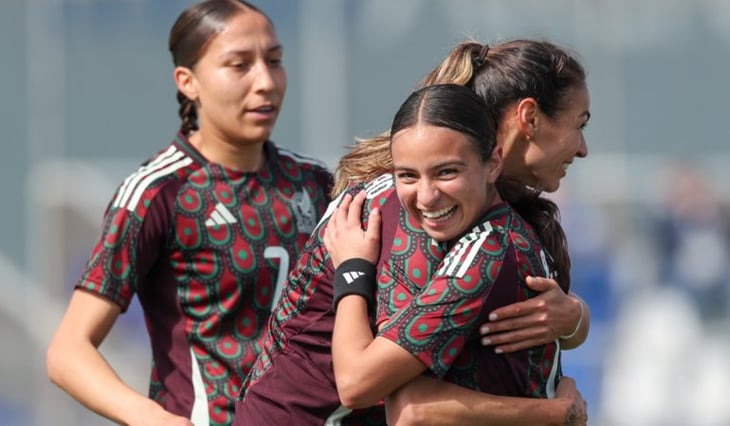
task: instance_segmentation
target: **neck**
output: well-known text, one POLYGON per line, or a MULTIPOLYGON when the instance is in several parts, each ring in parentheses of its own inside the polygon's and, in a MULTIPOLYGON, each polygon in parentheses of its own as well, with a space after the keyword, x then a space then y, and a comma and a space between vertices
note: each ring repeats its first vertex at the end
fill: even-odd
POLYGON ((264 154, 263 149, 264 141, 251 143, 237 143, 230 141, 221 139, 211 135, 207 135, 200 131, 189 136, 189 141, 200 153, 204 158, 210 162, 218 164, 245 172, 254 172, 258 170, 262 167, 264 160, 264 154))

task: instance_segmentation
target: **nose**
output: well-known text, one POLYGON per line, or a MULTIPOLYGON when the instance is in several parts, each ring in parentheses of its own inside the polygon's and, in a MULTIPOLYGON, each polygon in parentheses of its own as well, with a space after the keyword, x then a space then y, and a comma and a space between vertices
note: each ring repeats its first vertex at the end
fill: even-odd
POLYGON ((418 205, 424 208, 428 208, 434 205, 441 195, 439 190, 433 181, 423 179, 420 183, 418 187, 417 193, 417 197, 418 205))
POLYGON ((270 91, 274 89, 276 85, 276 82, 272 73, 272 70, 264 60, 258 61, 255 70, 255 78, 254 83, 256 91, 270 91))
POLYGON ((584 137, 581 137, 581 141, 577 151, 576 154, 577 157, 583 158, 587 157, 588 153, 587 143, 586 142, 584 137))

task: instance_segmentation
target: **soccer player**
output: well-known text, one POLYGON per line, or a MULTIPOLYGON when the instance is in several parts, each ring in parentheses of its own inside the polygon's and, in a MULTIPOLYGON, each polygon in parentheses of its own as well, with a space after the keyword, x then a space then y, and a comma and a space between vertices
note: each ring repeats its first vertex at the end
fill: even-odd
MULTIPOLYGON (((263 351, 246 381, 241 399, 236 408, 236 424, 255 424, 269 418, 278 423, 318 424, 339 419, 350 411, 340 406, 331 365, 330 340, 333 327, 332 296, 333 268, 322 239, 324 224, 318 227, 287 282, 287 291, 272 315, 263 351)), ((515 89, 514 84, 527 85, 534 79, 534 87, 545 86, 544 81, 563 80, 560 87, 543 88, 543 94, 552 106, 565 88, 584 81, 583 68, 566 52, 553 44, 530 41, 515 41, 491 49, 503 58, 491 67, 474 68, 472 61, 485 49, 481 44, 469 42, 461 44, 423 81, 423 85, 450 81, 468 86, 476 91, 484 89, 471 80, 482 82, 493 73, 504 73, 502 66, 509 67, 515 78, 494 78, 489 82, 496 85, 490 93, 500 92, 503 97, 495 107, 500 111, 498 143, 514 149, 505 149, 505 176, 518 172, 521 177, 530 176, 530 184, 542 187, 541 182, 556 188, 557 182, 564 174, 548 173, 542 158, 522 158, 532 149, 531 144, 538 143, 533 134, 526 134, 521 120, 514 117, 517 111, 536 104, 520 89, 515 89), (527 171, 510 170, 514 167, 525 167, 527 171)), ((371 200, 381 208, 383 219, 381 269, 385 260, 397 256, 401 278, 417 287, 427 283, 446 253, 433 245, 418 225, 400 213, 400 204, 392 189, 392 177, 379 175, 392 171, 389 136, 382 136, 362 141, 340 161, 335 188, 338 192, 357 182, 368 183, 369 187, 391 187, 371 200)), ((554 280, 531 278, 548 291, 530 300, 495 310, 504 321, 489 322, 490 331, 504 332, 490 337, 498 350, 508 352, 551 342, 563 335, 562 347, 575 347, 585 339, 589 325, 589 311, 576 296, 566 294, 554 280)), ((410 402, 409 409, 417 409, 419 413, 432 410, 431 420, 446 418, 448 422, 458 422, 461 414, 488 420, 490 415, 534 415, 536 419, 564 418, 569 407, 580 407, 583 402, 570 379, 561 379, 557 394, 564 397, 553 401, 487 399, 487 395, 443 382, 424 379, 409 392, 401 392, 399 401, 410 402)), ((378 304, 385 314, 396 310, 400 298, 394 297, 391 302, 395 305, 378 304)), ((562 163, 562 156, 550 151, 549 158, 562 163)), ((383 415, 382 409, 368 410, 376 418, 383 415)), ((544 141, 549 144, 554 139, 547 133, 544 141)), ((351 415, 344 423, 356 424, 351 415)), ((560 275, 561 282, 567 282, 568 276, 560 275)), ((548 208, 552 205, 541 199, 548 208)))
MULTIPOLYGON (((541 242, 554 238, 555 226, 536 229, 517 212, 533 217, 529 210, 539 207, 532 192, 498 190, 497 180, 502 169, 502 153, 497 148, 493 122, 485 118, 490 112, 483 100, 471 90, 456 84, 428 86, 413 93, 400 108, 391 127, 391 148, 396 192, 408 216, 432 238, 449 250, 439 268, 425 285, 413 285, 384 274, 379 278, 379 305, 395 302, 402 305, 390 318, 378 318, 378 334, 374 339, 367 314, 376 306, 373 297, 376 276, 375 263, 381 254, 378 243, 381 219, 377 205, 370 209, 367 231, 362 231, 360 220, 365 193, 360 193, 353 204, 349 195, 328 221, 324 242, 335 266, 333 305, 337 312, 333 336, 333 363, 338 391, 344 405, 350 408, 369 407, 428 370, 430 376, 476 390, 500 395, 545 398, 554 396, 560 373, 560 345, 558 340, 509 354, 499 354, 481 345, 478 335, 478 325, 494 308, 535 296, 525 282, 528 276, 553 276, 553 266, 564 259, 549 257, 541 242)), ((560 105, 560 119, 584 117, 588 110, 587 88, 579 86, 573 89, 574 103, 560 105)), ((567 137, 554 143, 572 148, 574 157, 586 144, 581 134, 578 138, 567 137)), ((391 262, 391 268, 415 276, 411 265, 391 262)), ((367 188, 368 197, 378 196, 377 189, 367 188)), ((400 420, 397 412, 388 414, 391 421, 400 420)), ((550 126, 543 117, 539 117, 542 126, 550 126)))
POLYGON ((48 349, 47 366, 51 380, 88 408, 121 424, 228 425, 232 421, 234 405, 241 383, 260 351, 260 339, 281 283, 328 204, 332 177, 322 164, 280 148, 269 140, 282 104, 286 87, 286 75, 282 63, 283 50, 271 20, 257 8, 241 0, 211 0, 192 5, 182 12, 171 29, 169 40, 182 125, 172 143, 149 159, 123 181, 112 198, 105 214, 102 234, 78 280, 65 315, 48 349), (152 349, 153 363, 148 398, 129 388, 97 350, 120 314, 126 311, 135 292, 143 308, 152 349))

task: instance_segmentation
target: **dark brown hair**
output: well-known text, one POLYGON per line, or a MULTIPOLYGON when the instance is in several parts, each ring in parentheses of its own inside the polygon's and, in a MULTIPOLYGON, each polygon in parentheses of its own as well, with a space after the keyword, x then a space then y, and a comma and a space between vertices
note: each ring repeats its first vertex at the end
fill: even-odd
MULTIPOLYGON (((498 123, 502 121, 509 107, 522 99, 533 97, 543 113, 552 118, 567 106, 569 90, 585 84, 586 74, 575 54, 551 42, 542 40, 517 39, 489 46, 473 41, 463 42, 453 48, 439 66, 426 75, 420 83, 420 87, 438 84, 457 84, 469 87, 484 100, 494 120, 498 123)), ((559 209, 555 203, 540 196, 542 188, 532 188, 520 182, 502 177, 497 185, 500 195, 534 228, 546 250, 552 256, 551 263, 557 275, 556 280, 567 293, 570 286, 570 262, 566 238, 560 223, 559 209)), ((368 180, 393 169, 389 148, 389 131, 373 138, 359 139, 351 151, 341 158, 336 171, 333 193, 339 193, 350 181, 368 180)))
MULTIPOLYGON (((180 66, 192 69, 203 55, 208 46, 212 41, 225 27, 230 18, 243 12, 252 11, 260 14, 270 20, 260 9, 243 0, 208 0, 190 6, 181 13, 171 28, 168 44, 174 66, 180 66)), ((197 114, 194 103, 178 90, 177 99, 179 106, 178 113, 181 119, 180 132, 186 134, 198 129, 197 114)))

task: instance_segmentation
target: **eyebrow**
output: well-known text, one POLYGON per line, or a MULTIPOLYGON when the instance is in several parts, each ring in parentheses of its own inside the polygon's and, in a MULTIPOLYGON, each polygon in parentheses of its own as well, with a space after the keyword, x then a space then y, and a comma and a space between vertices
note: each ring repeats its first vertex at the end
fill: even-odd
MULTIPOLYGON (((226 56, 233 55, 240 56, 249 55, 253 53, 253 49, 244 50, 238 49, 239 50, 234 50, 223 52, 221 56, 226 56)), ((267 54, 279 52, 283 52, 283 45, 279 44, 266 49, 267 54)))
MULTIPOLYGON (((428 168, 429 171, 437 170, 449 167, 463 166, 467 163, 461 160, 455 160, 451 161, 448 161, 436 164, 428 168)), ((396 171, 415 171, 417 168, 406 166, 398 165, 394 165, 393 170, 396 171)))

